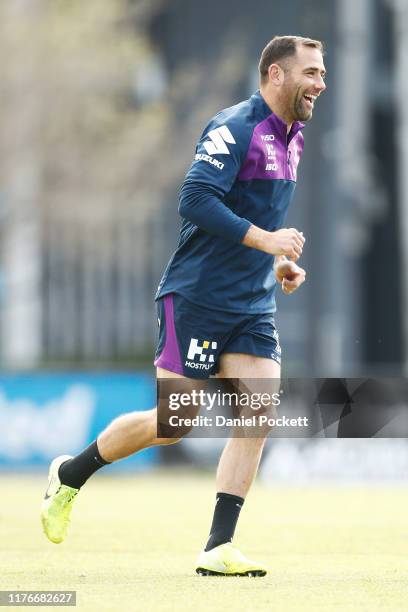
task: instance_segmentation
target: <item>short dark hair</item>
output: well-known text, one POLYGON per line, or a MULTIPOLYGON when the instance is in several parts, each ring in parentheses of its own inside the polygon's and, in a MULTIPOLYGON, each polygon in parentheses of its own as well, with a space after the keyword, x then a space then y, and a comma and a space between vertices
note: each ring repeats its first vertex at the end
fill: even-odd
POLYGON ((268 75, 268 70, 270 65, 291 57, 296 56, 297 48, 301 45, 318 49, 324 55, 324 46, 322 42, 308 38, 297 36, 276 36, 271 39, 262 51, 259 64, 259 70, 261 82, 266 82, 268 75))

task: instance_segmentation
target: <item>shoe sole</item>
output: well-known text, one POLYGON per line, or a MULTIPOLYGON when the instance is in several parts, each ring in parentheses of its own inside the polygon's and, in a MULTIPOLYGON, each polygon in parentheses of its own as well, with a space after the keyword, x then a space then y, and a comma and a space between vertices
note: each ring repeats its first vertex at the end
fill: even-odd
POLYGON ((47 531, 46 524, 46 519, 43 519, 42 517, 42 526, 44 534, 50 542, 54 543, 55 544, 59 544, 63 542, 64 540, 64 538, 56 539, 57 538, 52 539, 49 535, 47 531))
POLYGON ((196 573, 201 576, 222 576, 226 577, 231 576, 235 577, 239 576, 248 577, 264 577, 268 573, 264 570, 250 570, 246 572, 228 573, 219 572, 199 567, 196 569, 196 573))

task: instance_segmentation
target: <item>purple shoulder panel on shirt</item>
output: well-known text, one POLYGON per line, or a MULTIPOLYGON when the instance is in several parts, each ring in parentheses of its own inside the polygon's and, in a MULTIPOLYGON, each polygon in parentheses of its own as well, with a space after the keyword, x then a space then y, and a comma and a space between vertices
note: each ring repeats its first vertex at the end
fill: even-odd
POLYGON ((272 113, 268 117, 256 125, 253 132, 247 155, 238 175, 238 180, 267 179, 283 179, 296 181, 297 168, 303 149, 303 136, 300 131, 303 126, 300 122, 294 123, 288 136, 286 124, 278 117, 272 113))

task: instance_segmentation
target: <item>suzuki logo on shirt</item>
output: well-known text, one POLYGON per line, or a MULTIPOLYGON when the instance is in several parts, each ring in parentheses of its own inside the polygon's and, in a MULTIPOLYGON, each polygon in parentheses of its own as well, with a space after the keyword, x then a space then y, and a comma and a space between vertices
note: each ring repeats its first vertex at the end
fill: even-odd
POLYGON ((237 144, 233 136, 227 126, 224 125, 220 127, 212 130, 208 132, 208 136, 211 140, 206 140, 203 145, 209 155, 226 154, 231 154, 226 144, 226 143, 233 144, 237 144))

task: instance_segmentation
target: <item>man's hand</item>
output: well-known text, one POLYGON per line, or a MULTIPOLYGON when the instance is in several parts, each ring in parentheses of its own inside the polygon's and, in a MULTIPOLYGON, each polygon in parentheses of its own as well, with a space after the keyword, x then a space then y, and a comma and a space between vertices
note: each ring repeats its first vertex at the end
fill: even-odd
POLYGON ((301 256, 303 247, 305 240, 304 235, 294 228, 287 229, 286 228, 273 232, 269 232, 269 243, 270 253, 276 255, 283 255, 289 257, 292 261, 296 261, 301 256))
POLYGON ((293 261, 297 261, 301 255, 305 239, 302 233, 293 228, 285 229, 281 229, 274 232, 268 232, 255 226, 251 226, 243 240, 243 244, 276 256, 284 255, 288 257, 293 261))
POLYGON ((305 280, 306 276, 306 272, 295 263, 286 259, 280 258, 275 263, 274 267, 276 280, 281 284, 283 292, 288 295, 297 289, 305 280))

